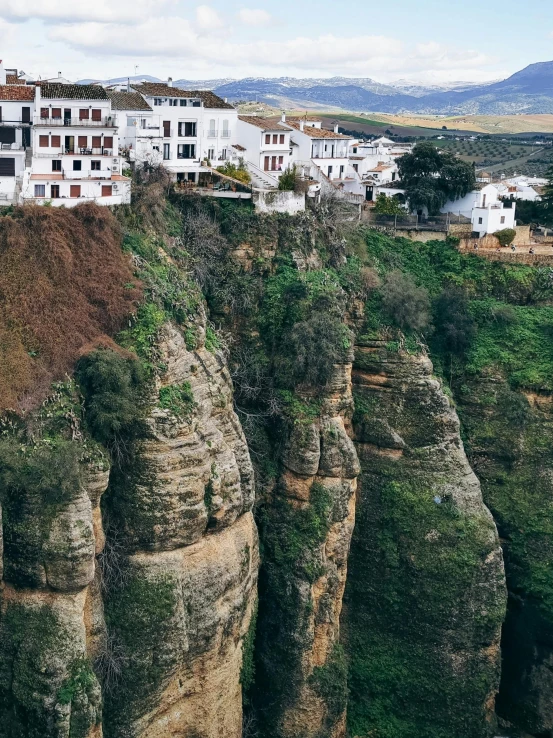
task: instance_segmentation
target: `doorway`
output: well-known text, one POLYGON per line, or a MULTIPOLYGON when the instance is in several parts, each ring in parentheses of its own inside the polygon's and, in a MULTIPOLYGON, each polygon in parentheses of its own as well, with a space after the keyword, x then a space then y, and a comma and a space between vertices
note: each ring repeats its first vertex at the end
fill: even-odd
POLYGON ((64 108, 64 125, 70 125, 71 123, 71 109, 64 108))
POLYGON ((65 153, 68 154, 74 154, 75 152, 75 137, 73 136, 65 136, 65 153))

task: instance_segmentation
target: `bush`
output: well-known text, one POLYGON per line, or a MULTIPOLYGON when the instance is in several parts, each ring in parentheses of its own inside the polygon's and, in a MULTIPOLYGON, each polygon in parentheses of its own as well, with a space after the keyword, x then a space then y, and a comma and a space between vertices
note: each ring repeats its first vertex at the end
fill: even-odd
POLYGON ((444 353, 460 357, 465 355, 471 344, 476 332, 475 320, 470 313, 468 299, 465 291, 460 287, 452 286, 442 292, 435 304, 434 309, 436 332, 437 338, 436 342, 441 348, 444 353))
POLYGON ((124 438, 136 437, 142 431, 144 378, 142 366, 137 359, 124 356, 110 349, 99 349, 81 358, 77 366, 76 375, 85 399, 86 421, 89 430, 95 439, 113 451, 118 447, 124 438))
POLYGON ((314 385, 326 385, 331 377, 334 364, 347 361, 353 342, 353 336, 349 328, 338 318, 321 312, 313 314, 309 319, 297 323, 293 328, 290 334, 289 342, 293 373, 295 381, 314 385))
POLYGON ((401 214, 406 215, 407 213, 406 209, 402 206, 397 197, 393 196, 388 197, 385 193, 379 193, 377 197, 373 211, 375 214, 390 215, 399 215, 401 214))
POLYGON ((417 287, 412 277, 395 269, 386 277, 382 289, 382 305, 386 317, 403 330, 421 331, 429 325, 430 305, 428 291, 422 287, 417 287))
POLYGON ((296 169, 295 165, 287 168, 282 174, 279 180, 279 184, 278 188, 282 191, 294 191, 296 184, 296 169))
POLYGON ((217 167, 217 171, 229 177, 239 181, 245 184, 249 184, 251 181, 251 177, 242 159, 238 166, 230 162, 228 162, 222 166, 217 167))
POLYGON ((504 247, 509 246, 514 240, 516 236, 516 230, 508 228, 495 232, 494 234, 497 238, 501 246, 504 247))

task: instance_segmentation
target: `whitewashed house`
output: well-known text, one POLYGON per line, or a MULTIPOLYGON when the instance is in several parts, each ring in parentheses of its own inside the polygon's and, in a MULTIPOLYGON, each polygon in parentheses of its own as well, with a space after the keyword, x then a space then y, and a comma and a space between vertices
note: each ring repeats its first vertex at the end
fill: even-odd
MULTIPOLYGON (((33 86, 1 83, 0 88, 0 205, 12 204, 17 201, 21 187, 27 158, 30 154, 31 130, 31 123, 34 110, 34 104, 35 90, 33 86)), ((6 77, 1 69, 0 76, 0 84, 6 77)))
POLYGON ((339 134, 337 124, 332 132, 322 127, 321 122, 301 119, 297 120, 287 120, 284 116, 281 125, 292 130, 291 138, 294 145, 293 149, 292 163, 296 163, 302 166, 314 164, 324 176, 331 180, 343 180, 347 177, 349 148, 352 141, 354 140, 352 136, 339 134))
POLYGON ((51 84, 47 83, 36 86, 35 112, 33 118, 32 143, 32 164, 24 173, 21 197, 23 202, 31 201, 40 204, 47 201, 55 206, 74 206, 82 202, 93 201, 103 205, 116 205, 130 202, 130 179, 122 174, 122 158, 119 154, 118 133, 110 99, 102 87, 94 85, 74 85, 59 83, 51 84))
POLYGON ((170 78, 167 83, 157 83, 145 82, 131 86, 139 92, 152 109, 155 116, 159 115, 162 141, 162 162, 178 182, 186 180, 197 182, 201 171, 206 169, 201 162, 208 160, 213 167, 220 166, 234 157, 235 153, 232 149, 232 143, 236 136, 237 112, 234 107, 210 91, 188 91, 174 87, 170 78))
POLYGON ((441 210, 442 213, 464 216, 471 219, 473 233, 478 233, 480 237, 508 228, 514 228, 516 224, 515 215, 516 203, 512 202, 510 207, 500 200, 499 191, 494 185, 489 184, 478 190, 473 191, 458 200, 447 202, 441 210))
POLYGON ((119 152, 130 162, 140 163, 158 164, 162 163, 163 139, 161 121, 161 116, 153 111, 142 95, 134 91, 120 91, 107 89, 107 94, 111 102, 112 114, 116 123, 119 139, 119 152))
POLYGON ((243 156, 253 177, 259 177, 260 173, 270 174, 276 181, 289 166, 291 161, 291 130, 283 125, 278 121, 254 116, 238 116, 237 131, 237 143, 243 148, 243 156))

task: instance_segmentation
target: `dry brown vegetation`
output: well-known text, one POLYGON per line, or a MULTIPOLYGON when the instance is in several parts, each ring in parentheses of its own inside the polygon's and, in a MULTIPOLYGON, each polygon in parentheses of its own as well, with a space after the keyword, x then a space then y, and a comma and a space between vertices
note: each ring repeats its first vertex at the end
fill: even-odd
POLYGON ((61 378, 72 369, 77 358, 89 345, 112 344, 110 337, 120 330, 140 298, 140 287, 134 277, 129 257, 122 252, 120 228, 114 216, 108 209, 87 203, 69 210, 36 206, 19 207, 0 219, 0 410, 11 409, 24 412, 42 400, 53 380, 61 378))

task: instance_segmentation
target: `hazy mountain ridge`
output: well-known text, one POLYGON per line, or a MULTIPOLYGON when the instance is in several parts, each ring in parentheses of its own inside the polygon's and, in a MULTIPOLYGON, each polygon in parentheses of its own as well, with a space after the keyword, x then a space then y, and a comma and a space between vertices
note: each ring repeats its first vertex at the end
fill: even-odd
MULTIPOLYGON (((466 82, 453 82, 448 85, 419 85, 404 79, 392 84, 382 84, 370 78, 348 78, 339 76, 325 79, 280 77, 276 78, 252 77, 239 80, 231 79, 191 80, 177 79, 172 84, 185 89, 212 89, 219 95, 233 101, 256 100, 278 107, 317 107, 325 106, 350 110, 377 111, 390 113, 455 114, 508 114, 519 113, 534 114, 553 113, 553 61, 532 64, 504 80, 487 84, 474 84, 466 82)), ((101 82, 114 84, 132 80, 161 81, 146 74, 128 78, 123 76, 101 82)), ((81 84, 100 80, 81 80, 81 84)))

